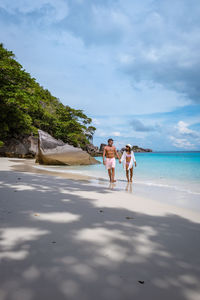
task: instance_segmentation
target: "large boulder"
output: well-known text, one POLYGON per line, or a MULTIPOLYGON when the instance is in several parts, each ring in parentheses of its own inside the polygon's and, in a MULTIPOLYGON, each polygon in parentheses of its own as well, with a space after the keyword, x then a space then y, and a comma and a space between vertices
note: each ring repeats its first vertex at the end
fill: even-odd
POLYGON ((37 152, 38 148, 38 138, 31 136, 24 136, 26 137, 22 137, 12 138, 4 142, 4 144, 1 148, 0 146, 0 156, 12 157, 23 158, 34 158, 37 152))
POLYGON ((91 157, 88 153, 84 151, 80 148, 77 148, 63 142, 64 141, 57 140, 47 133, 41 130, 38 130, 39 135, 38 144, 38 153, 36 161, 40 163, 40 164, 51 165, 88 165, 95 164, 99 163, 95 158, 91 157))

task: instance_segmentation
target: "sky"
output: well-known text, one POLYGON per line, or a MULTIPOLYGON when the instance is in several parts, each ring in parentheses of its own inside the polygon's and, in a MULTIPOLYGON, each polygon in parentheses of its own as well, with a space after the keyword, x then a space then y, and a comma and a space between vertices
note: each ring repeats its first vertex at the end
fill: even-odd
POLYGON ((200 0, 78 0, 20 0, 16 1, 0 0, 0 41, 8 50, 12 50, 15 54, 17 59, 23 66, 42 86, 46 88, 64 104, 83 111, 93 119, 93 124, 97 129, 94 136, 93 143, 98 146, 102 143, 106 143, 109 137, 113 138, 118 149, 128 143, 157 151, 192 151, 200 150, 200 0))

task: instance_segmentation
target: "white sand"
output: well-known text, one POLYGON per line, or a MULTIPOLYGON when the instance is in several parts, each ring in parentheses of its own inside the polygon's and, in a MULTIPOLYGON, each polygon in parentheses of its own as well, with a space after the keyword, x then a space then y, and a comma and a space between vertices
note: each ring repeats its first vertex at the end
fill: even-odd
POLYGON ((197 212, 151 200, 137 197, 129 193, 112 190, 102 185, 93 185, 86 181, 71 180, 44 174, 29 173, 16 171, 15 165, 19 165, 22 160, 0 158, 0 300, 60 300, 65 299, 102 300, 155 299, 196 300, 200 299, 200 214, 197 212))

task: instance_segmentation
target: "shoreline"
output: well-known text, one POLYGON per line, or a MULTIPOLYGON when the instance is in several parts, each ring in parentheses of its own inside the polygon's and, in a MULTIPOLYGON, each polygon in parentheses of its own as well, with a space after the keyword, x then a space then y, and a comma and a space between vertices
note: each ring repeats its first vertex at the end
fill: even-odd
POLYGON ((75 181, 80 182, 82 181, 91 186, 97 187, 100 186, 112 191, 113 192, 121 192, 127 194, 130 196, 145 200, 147 202, 152 201, 162 206, 170 207, 170 211, 183 210, 185 216, 189 212, 196 214, 200 213, 200 204, 199 196, 198 194, 195 201, 191 201, 188 194, 188 201, 181 201, 182 195, 179 190, 178 193, 175 189, 168 186, 159 186, 150 185, 142 183, 135 183, 133 184, 129 183, 125 180, 119 180, 115 183, 111 183, 107 180, 105 178, 95 177, 80 174, 79 172, 74 173, 69 170, 66 172, 56 172, 45 170, 41 168, 37 168, 35 165, 42 166, 35 163, 35 159, 0 158, 0 172, 2 169, 2 160, 4 160, 6 166, 5 170, 25 173, 51 176, 57 178, 71 180, 75 181), (176 197, 180 197, 180 200, 176 201, 175 200, 176 197))
POLYGON ((34 159, 23 159, 3 158, 5 161, 8 160, 13 163, 12 168, 13 171, 28 172, 36 174, 40 174, 53 176, 66 179, 70 179, 80 181, 87 181, 88 184, 106 186, 110 189, 120 191, 125 191, 138 197, 147 198, 165 204, 165 203, 173 206, 200 212, 200 203, 199 199, 200 195, 199 193, 191 192, 185 189, 180 189, 175 186, 164 184, 154 183, 150 183, 134 180, 134 184, 129 183, 125 180, 118 179, 116 184, 110 184, 108 180, 104 177, 99 177, 91 176, 84 174, 78 171, 73 172, 73 170, 66 170, 65 172, 49 170, 45 170, 45 168, 51 168, 51 165, 40 165, 36 163, 34 159))

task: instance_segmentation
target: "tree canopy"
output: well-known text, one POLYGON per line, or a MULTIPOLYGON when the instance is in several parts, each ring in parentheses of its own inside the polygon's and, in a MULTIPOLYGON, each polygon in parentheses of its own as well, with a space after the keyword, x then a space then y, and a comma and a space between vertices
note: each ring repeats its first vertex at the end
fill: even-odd
POLYGON ((31 134, 36 135, 38 134, 38 129, 44 130, 56 138, 64 141, 76 146, 84 147, 91 140, 96 129, 95 127, 91 126, 92 119, 86 116, 82 110, 78 110, 64 105, 46 89, 45 89, 27 72, 23 68, 16 60, 14 53, 4 48, 3 44, 0 44, 0 125, 0 140, 4 141, 12 137, 17 137, 31 134))

